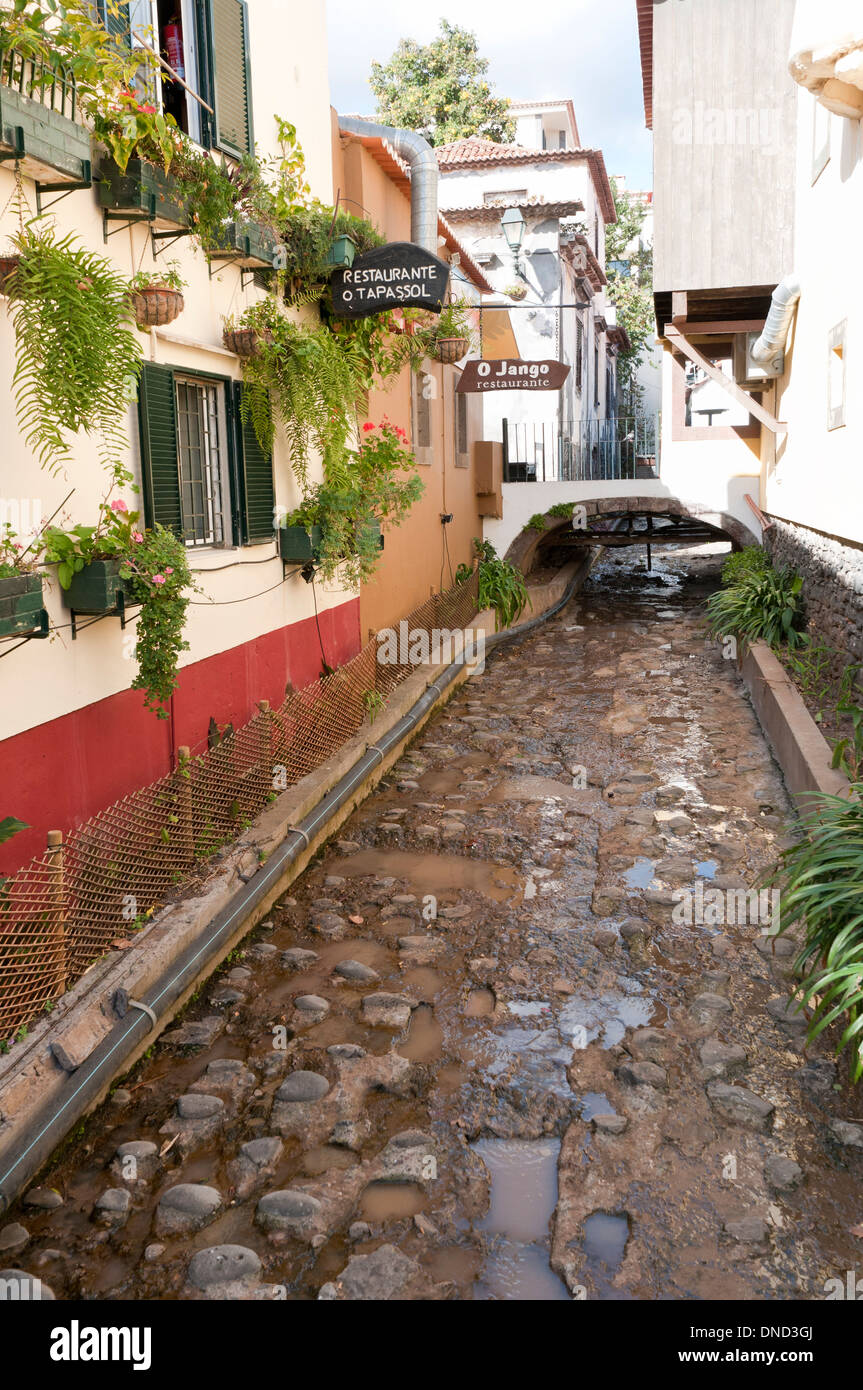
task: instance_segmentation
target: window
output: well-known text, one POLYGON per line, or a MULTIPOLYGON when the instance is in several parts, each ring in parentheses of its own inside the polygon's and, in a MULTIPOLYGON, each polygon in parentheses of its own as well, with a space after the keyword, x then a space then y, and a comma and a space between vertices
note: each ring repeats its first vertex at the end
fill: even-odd
MULTIPOLYGON (((719 382, 679 352, 673 352, 671 361, 672 383, 672 437, 674 441, 693 440, 752 440, 754 446, 761 440, 761 425, 743 404, 739 403, 719 382)), ((733 381, 733 340, 711 336, 707 339, 695 338, 694 343, 723 376, 733 381)), ((752 399, 760 403, 761 393, 753 390, 752 399)))
MULTIPOLYGON (((414 444, 416 450, 429 450, 431 446, 431 400, 435 387, 435 378, 425 372, 416 372, 414 379, 414 444)), ((430 459, 418 459, 417 462, 430 462, 430 459)))
POLYGON ((558 134, 558 148, 562 150, 567 149, 567 136, 565 130, 560 130, 558 134))
POLYGON ((468 467, 469 461, 468 394, 464 392, 455 392, 455 407, 456 451, 455 466, 460 467, 468 467))
POLYGON ((599 365, 599 345, 597 341, 594 346, 594 405, 598 407, 600 403, 600 388, 599 365))
POLYGON ((845 422, 846 374, 846 347, 847 319, 831 329, 828 339, 828 429, 832 430, 843 427, 845 422))
POLYGON ((576 324, 576 345, 575 378, 576 390, 580 395, 582 391, 583 381, 584 353, 584 331, 582 323, 579 319, 576 324))
POLYGON ((274 537, 274 490, 272 457, 261 448, 250 422, 243 424, 240 409, 243 388, 240 383, 149 363, 143 365, 139 396, 143 495, 146 524, 161 524, 182 535, 190 547, 265 543, 274 537))
POLYGON ((180 81, 174 80, 164 67, 159 74, 157 91, 149 93, 191 138, 209 148, 216 148, 235 158, 254 149, 249 62, 249 25, 247 0, 97 0, 105 26, 123 42, 138 47, 158 36, 159 52, 180 81))

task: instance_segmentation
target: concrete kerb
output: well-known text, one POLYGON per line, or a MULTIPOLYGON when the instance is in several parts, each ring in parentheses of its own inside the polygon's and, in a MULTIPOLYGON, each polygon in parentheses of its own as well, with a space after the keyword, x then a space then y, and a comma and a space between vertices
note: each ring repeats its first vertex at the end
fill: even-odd
MULTIPOLYGON (((391 731, 446 668, 441 665, 419 668, 391 694, 385 710, 321 766, 277 798, 227 852, 220 854, 200 892, 164 907, 136 937, 132 946, 97 961, 9 1055, 0 1059, 0 1172, 27 1144, 30 1130, 47 1109, 63 1107, 75 1074, 59 1064, 54 1049, 60 1047, 73 1068, 83 1064, 119 1023, 112 1001, 121 989, 132 999, 142 999, 171 966, 205 933, 208 925, 242 891, 246 882, 298 824, 324 799, 367 750, 391 731)), ((471 675, 464 667, 414 726, 382 758, 342 806, 245 915, 239 917, 230 937, 203 960, 196 978, 160 1015, 157 1023, 106 1069, 99 1092, 79 1106, 72 1100, 63 1120, 66 1131, 104 1100, 118 1077, 128 1072, 222 962, 268 913, 318 852, 389 771, 432 716, 471 675)), ((527 627, 562 599, 569 584, 583 581, 595 558, 592 554, 583 562, 569 565, 553 581, 531 589, 532 606, 506 635, 527 627)), ((494 614, 480 613, 471 623, 494 641, 494 614)), ((15 1192, 33 1181, 33 1169, 11 1184, 15 1192)), ((14 1193, 7 1182, 4 1193, 9 1201, 14 1193)))
MULTIPOLYGON (((819 793, 838 796, 849 796, 850 782, 841 772, 831 767, 831 749, 809 712, 801 695, 776 656, 764 642, 758 641, 748 648, 742 662, 741 673, 749 692, 759 721, 781 767, 789 790, 795 797, 802 793, 819 793)), ((805 811, 808 798, 804 797, 798 809, 805 811)))

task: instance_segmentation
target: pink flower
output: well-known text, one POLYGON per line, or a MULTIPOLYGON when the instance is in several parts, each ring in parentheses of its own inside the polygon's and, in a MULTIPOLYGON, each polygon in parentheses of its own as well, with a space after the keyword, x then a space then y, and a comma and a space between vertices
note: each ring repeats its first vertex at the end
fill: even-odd
POLYGON ((375 427, 373 423, 366 421, 362 427, 364 432, 372 431, 375 427))
POLYGON ((164 575, 160 574, 156 574, 153 578, 153 582, 156 584, 162 584, 166 583, 164 575))
POLYGON ((140 105, 138 107, 139 112, 145 114, 156 114, 156 108, 148 104, 140 105))
POLYGON ((171 575, 174 571, 172 567, 166 567, 165 572, 166 575, 171 575))
POLYGON ((126 503, 121 499, 115 499, 111 504, 111 510, 117 513, 122 513, 128 510, 126 503))
POLYGON ((143 534, 138 531, 132 532, 132 540, 137 543, 142 543, 144 539, 143 534))

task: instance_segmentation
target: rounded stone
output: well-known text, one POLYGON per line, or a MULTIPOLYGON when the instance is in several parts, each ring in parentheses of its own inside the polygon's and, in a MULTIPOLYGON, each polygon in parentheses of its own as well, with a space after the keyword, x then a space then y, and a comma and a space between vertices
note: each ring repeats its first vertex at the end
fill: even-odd
POLYGON ((170 1234, 191 1232, 199 1229, 213 1219, 222 1204, 221 1193, 205 1184, 177 1184, 162 1195, 157 1208, 155 1224, 157 1234, 170 1234))
POLYGON ((94 1219, 107 1223, 119 1225, 124 1224, 130 1214, 131 1204, 131 1194, 124 1188, 107 1189, 96 1201, 94 1211, 94 1219))
POLYGON ((785 1157, 775 1155, 768 1158, 764 1166, 764 1175, 767 1182, 775 1191, 790 1191, 800 1185, 804 1180, 805 1175, 799 1165, 794 1161, 785 1157))
POLYGON ((291 948, 282 952, 280 962, 283 969, 302 970, 313 964, 318 958, 318 953, 313 951, 300 948, 291 948))
POLYGON ((308 1194, 286 1190, 269 1193, 260 1199, 256 1211, 256 1221, 264 1230, 285 1232, 296 1235, 301 1235, 309 1232, 322 1209, 320 1201, 308 1194))
POLYGON ((292 1073, 282 1084, 276 1094, 276 1099, 280 1101, 297 1103, 314 1101, 323 1097, 330 1089, 329 1083, 325 1077, 315 1072, 304 1070, 300 1070, 292 1073))
POLYGON ((144 1259, 148 1262, 153 1262, 159 1258, 164 1252, 166 1247, 158 1243, 151 1243, 146 1246, 144 1250, 144 1259))
POLYGON ((330 1045, 326 1050, 328 1054, 337 1060, 355 1060, 363 1058, 367 1055, 366 1050, 356 1044, 346 1043, 330 1045))
POLYGON ((210 1118, 220 1113, 224 1108, 224 1103, 220 1098, 197 1093, 189 1093, 180 1097, 177 1103, 177 1112, 181 1118, 194 1120, 210 1118))
POLYGON ((23 1250, 30 1240, 30 1234, 26 1228, 19 1223, 12 1223, 0 1229, 0 1254, 12 1254, 23 1250))
POLYGON ((54 1189, 45 1187, 31 1189, 23 1199, 23 1205, 29 1207, 45 1210, 54 1210, 64 1206, 64 1200, 60 1193, 54 1189))
POLYGON ((592 1127, 599 1132, 614 1135, 620 1135, 625 1131, 628 1125, 628 1117, 610 1113, 608 1114, 594 1115, 591 1120, 592 1127))
POLYGON ((317 1013, 328 1012, 330 1006, 327 1000, 319 996, 312 994, 295 997, 293 1002, 296 1009, 305 1013, 317 1013))
POLYGON ((237 1245, 226 1244, 208 1248, 197 1252, 190 1263, 188 1273, 188 1282, 198 1289, 205 1290, 211 1287, 237 1282, 249 1285, 258 1281, 261 1271, 261 1262, 254 1250, 237 1245))
POLYGON ((264 1167, 275 1162, 279 1157, 283 1149, 282 1141, 278 1138, 268 1136, 249 1141, 243 1144, 239 1152, 241 1156, 256 1167, 264 1167))
POLYGON ((377 981, 380 977, 377 971, 361 962, 351 959, 341 961, 335 966, 334 973, 349 981, 355 981, 363 983, 369 983, 377 981))

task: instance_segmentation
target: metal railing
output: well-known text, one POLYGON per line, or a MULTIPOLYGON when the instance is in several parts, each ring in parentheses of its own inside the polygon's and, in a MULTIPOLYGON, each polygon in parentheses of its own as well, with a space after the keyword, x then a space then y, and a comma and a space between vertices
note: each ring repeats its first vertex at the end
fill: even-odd
POLYGON ((77 95, 76 82, 73 73, 61 63, 50 63, 44 59, 29 57, 12 48, 0 50, 0 85, 12 89, 73 121, 77 118, 77 95))
POLYGON ((660 459, 660 419, 658 415, 623 417, 562 423, 556 420, 525 422, 503 421, 504 482, 551 482, 658 478, 660 459))

